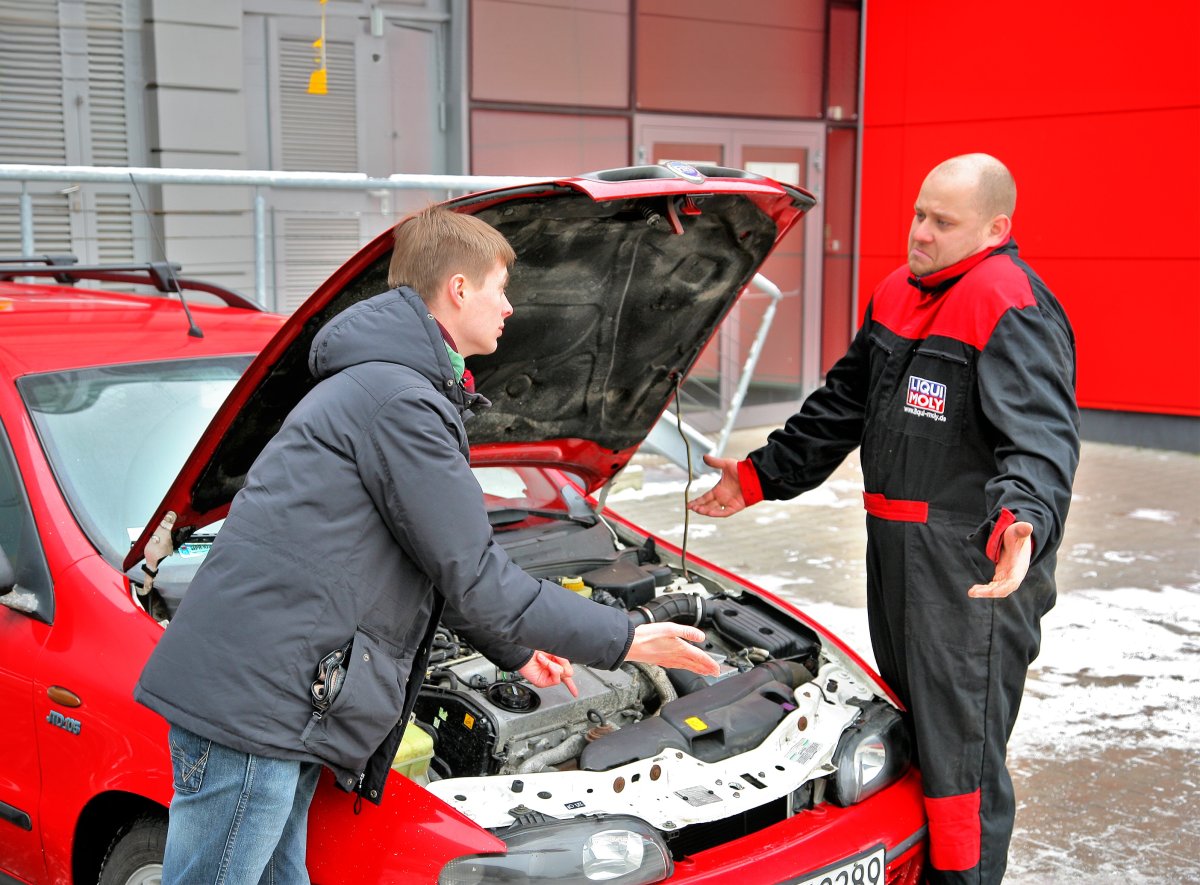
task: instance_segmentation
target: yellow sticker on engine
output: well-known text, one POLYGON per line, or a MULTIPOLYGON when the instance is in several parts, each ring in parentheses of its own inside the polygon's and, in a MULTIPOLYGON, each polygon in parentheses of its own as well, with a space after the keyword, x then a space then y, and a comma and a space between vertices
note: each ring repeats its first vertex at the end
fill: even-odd
POLYGON ((706 723, 698 717, 692 716, 684 720, 687 725, 696 731, 702 731, 707 729, 708 727, 706 723))
POLYGON ((473 729, 475 719, 470 713, 464 715, 463 723, 467 729, 473 729))

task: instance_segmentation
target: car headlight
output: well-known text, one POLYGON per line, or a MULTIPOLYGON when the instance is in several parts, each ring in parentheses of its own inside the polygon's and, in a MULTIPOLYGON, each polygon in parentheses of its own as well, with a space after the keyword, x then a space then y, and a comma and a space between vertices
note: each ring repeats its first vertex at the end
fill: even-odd
POLYGON ((506 855, 479 855, 457 858, 443 867, 438 880, 439 885, 533 885, 552 882, 580 885, 603 882, 609 885, 648 885, 666 879, 674 870, 668 849, 657 831, 638 818, 622 816, 519 825, 497 834, 509 847, 506 855))
POLYGON ((837 770, 829 779, 826 795, 835 804, 843 807, 855 804, 876 793, 899 778, 908 767, 911 757, 911 745, 908 732, 898 712, 884 702, 878 702, 864 709, 863 713, 842 735, 831 759, 837 770))

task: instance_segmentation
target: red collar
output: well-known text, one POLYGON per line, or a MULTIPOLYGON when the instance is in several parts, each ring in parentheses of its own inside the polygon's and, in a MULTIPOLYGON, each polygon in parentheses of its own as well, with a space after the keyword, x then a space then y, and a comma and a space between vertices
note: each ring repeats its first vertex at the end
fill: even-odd
POLYGON ((923 276, 910 275, 907 282, 924 294, 937 294, 943 291, 984 260, 1009 245, 1012 241, 1010 236, 1000 245, 991 249, 986 249, 971 255, 950 266, 923 276))

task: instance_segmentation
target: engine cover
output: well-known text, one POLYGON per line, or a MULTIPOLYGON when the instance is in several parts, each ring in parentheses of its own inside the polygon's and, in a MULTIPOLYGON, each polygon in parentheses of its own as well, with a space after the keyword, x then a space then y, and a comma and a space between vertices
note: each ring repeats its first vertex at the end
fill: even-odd
POLYGON ((791 662, 769 662, 663 705, 658 715, 610 734, 586 746, 580 758, 579 768, 588 771, 603 771, 641 759, 650 758, 669 748, 679 749, 704 762, 718 761, 758 746, 794 707, 793 689, 809 681, 812 676, 805 667, 791 662))
POLYGON ((575 666, 574 681, 580 694, 576 699, 561 685, 542 689, 523 682, 513 683, 500 680, 496 667, 480 656, 443 666, 453 677, 422 688, 414 708, 417 720, 432 726, 435 736, 435 768, 441 776, 473 776, 515 772, 529 757, 558 745, 567 737, 584 733, 600 719, 620 726, 639 717, 643 710, 643 693, 648 689, 636 674, 622 669, 611 671, 575 666))

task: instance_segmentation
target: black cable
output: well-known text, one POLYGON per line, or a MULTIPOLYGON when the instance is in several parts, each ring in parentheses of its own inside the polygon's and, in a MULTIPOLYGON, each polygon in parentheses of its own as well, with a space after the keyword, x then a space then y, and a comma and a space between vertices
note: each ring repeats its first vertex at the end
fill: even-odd
POLYGON ((677 372, 674 377, 675 383, 675 391, 674 402, 677 421, 677 428, 684 443, 686 456, 687 478, 683 495, 684 499, 684 523, 683 538, 681 548, 681 562, 683 575, 686 581, 690 582, 691 578, 687 566, 687 544, 690 525, 690 511, 688 507, 688 498, 693 477, 692 460, 689 441, 683 427, 680 405, 680 376, 677 372))

